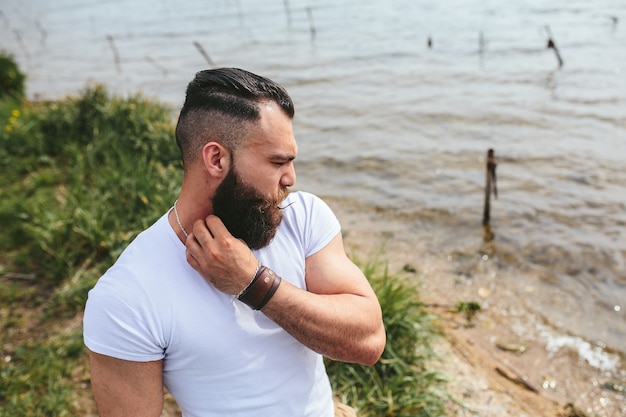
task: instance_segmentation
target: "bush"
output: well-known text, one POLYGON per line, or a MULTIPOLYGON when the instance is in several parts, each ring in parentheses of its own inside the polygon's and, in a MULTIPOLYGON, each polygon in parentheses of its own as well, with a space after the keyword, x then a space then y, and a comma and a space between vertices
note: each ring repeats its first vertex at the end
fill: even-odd
POLYGON ((80 329, 65 333, 63 320, 81 311, 85 303, 88 290, 134 236, 156 220, 173 202, 180 184, 179 153, 174 140, 174 127, 169 109, 140 96, 126 98, 110 97, 104 87, 95 85, 77 96, 54 102, 29 103, 9 98, 0 99, 0 115, 6 122, 0 133, 0 261, 0 329, 0 354, 0 417, 22 415, 77 415, 71 397, 75 391, 71 379, 85 354, 80 329))
POLYGON ((22 98, 24 96, 25 88, 25 75, 19 70, 18 66, 12 57, 6 55, 0 54, 0 99, 1 99, 7 96, 16 99, 22 98))
POLYGON ((12 252, 15 269, 34 274, 53 283, 58 283, 70 276, 70 272, 89 259, 93 266, 101 262, 110 263, 133 236, 154 221, 173 201, 180 182, 179 155, 174 139, 174 128, 169 109, 139 96, 124 99, 110 97, 102 86, 86 89, 78 98, 69 98, 61 101, 22 105, 21 113, 10 129, 0 133, 0 219, 6 227, 0 237, 0 251, 12 252))

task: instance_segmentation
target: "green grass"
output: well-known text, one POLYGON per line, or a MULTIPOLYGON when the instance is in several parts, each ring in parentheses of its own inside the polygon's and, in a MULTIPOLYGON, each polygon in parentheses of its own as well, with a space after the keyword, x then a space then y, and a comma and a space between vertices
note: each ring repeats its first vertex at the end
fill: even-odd
POLYGON ((445 390, 446 381, 442 374, 432 367, 437 357, 431 345, 440 335, 436 322, 436 317, 427 311, 421 302, 417 288, 399 275, 390 275, 384 264, 376 259, 361 267, 375 291, 380 302, 383 314, 383 320, 387 336, 387 343, 381 359, 372 367, 327 360, 327 368, 333 389, 343 402, 357 409, 360 417, 388 416, 402 417, 445 416, 444 408, 449 396, 445 390))
MULTIPOLYGON (((32 103, 10 97, 0 98, 0 241, 0 416, 70 416, 84 414, 83 405, 91 402, 89 395, 85 348, 82 343, 80 319, 88 291, 133 237, 156 220, 174 201, 182 176, 170 109, 139 95, 125 98, 111 97, 102 86, 88 87, 78 96, 51 102, 32 103)), ((328 361, 328 369, 336 392, 345 402, 358 408, 361 416, 441 416, 445 399, 444 380, 429 367, 435 357, 430 344, 437 334, 434 318, 422 307, 416 288, 398 277, 389 275, 381 262, 373 261, 363 267, 381 302, 388 341, 382 360, 372 368, 328 361)))
POLYGON ((5 365, 0 369, 0 400, 4 404, 0 409, 0 416, 4 417, 23 416, 71 416, 75 415, 70 402, 73 387, 71 378, 78 360, 84 353, 81 331, 74 331, 70 333, 54 335, 40 341, 30 340, 24 342, 17 346, 10 356, 4 356, 5 365))
POLYGON ((109 97, 101 86, 88 89, 79 97, 50 103, 24 104, 16 111, 20 113, 11 130, 0 133, 0 172, 0 219, 6 227, 0 238, 0 249, 10 254, 14 268, 27 271, 56 284, 63 282, 80 266, 87 261, 97 270, 103 262, 110 263, 120 252, 128 240, 155 220, 172 201, 180 179, 177 150, 173 141, 173 125, 167 108, 139 97, 123 99, 109 97))
POLYGON ((181 179, 178 150, 173 139, 174 126, 168 108, 139 96, 126 98, 110 97, 102 86, 88 87, 81 95, 53 102, 31 103, 8 98, 0 101, 0 212, 0 302, 0 416, 77 416, 73 398, 76 391, 72 373, 84 366, 85 356, 79 320, 88 291, 131 239, 162 215, 175 198, 181 179))

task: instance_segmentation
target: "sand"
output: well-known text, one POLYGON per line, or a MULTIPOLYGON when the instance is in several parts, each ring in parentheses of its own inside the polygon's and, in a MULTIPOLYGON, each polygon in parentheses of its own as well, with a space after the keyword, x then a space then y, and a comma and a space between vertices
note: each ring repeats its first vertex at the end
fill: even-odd
POLYGON ((389 271, 413 276, 423 300, 438 317, 443 336, 435 347, 442 361, 433 365, 447 376, 449 382, 447 387, 457 400, 449 405, 448 415, 492 417, 511 416, 576 416, 621 417, 626 415, 626 394, 622 391, 626 377, 625 358, 575 337, 545 338, 551 330, 544 320, 528 307, 533 300, 533 288, 508 288, 488 262, 475 264, 473 270, 460 272, 451 255, 429 251, 428 236, 407 237, 402 224, 388 221, 374 211, 363 210, 332 199, 327 200, 341 221, 344 232, 344 243, 348 252, 362 259, 376 256, 388 263, 389 271), (455 311, 455 304, 460 301, 477 301, 481 307, 471 319, 455 311), (602 370, 611 366, 612 370, 602 370))

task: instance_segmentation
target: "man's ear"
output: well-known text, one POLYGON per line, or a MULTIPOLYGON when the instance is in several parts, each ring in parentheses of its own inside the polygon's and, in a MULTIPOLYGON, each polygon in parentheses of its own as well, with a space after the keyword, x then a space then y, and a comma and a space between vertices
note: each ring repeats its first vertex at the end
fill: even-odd
POLYGON ((204 166, 209 175, 219 178, 226 174, 229 170, 231 158, 228 150, 220 144, 216 142, 209 142, 202 148, 202 155, 204 166))

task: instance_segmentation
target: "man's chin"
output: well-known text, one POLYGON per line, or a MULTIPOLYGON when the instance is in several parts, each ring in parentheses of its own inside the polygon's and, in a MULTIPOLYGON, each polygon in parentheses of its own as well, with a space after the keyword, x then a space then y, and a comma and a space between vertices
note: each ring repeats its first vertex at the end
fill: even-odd
POLYGON ((258 218, 251 213, 244 217, 236 216, 237 217, 225 216, 221 219, 226 227, 233 236, 242 240, 252 249, 260 249, 269 245, 275 236, 278 229, 283 219, 282 212, 278 207, 270 207, 265 206, 265 212, 268 216, 258 218))
POLYGON ((268 246, 274 238, 276 234, 277 228, 265 236, 252 239, 252 238, 247 239, 243 239, 246 243, 250 249, 257 250, 261 249, 268 246))

